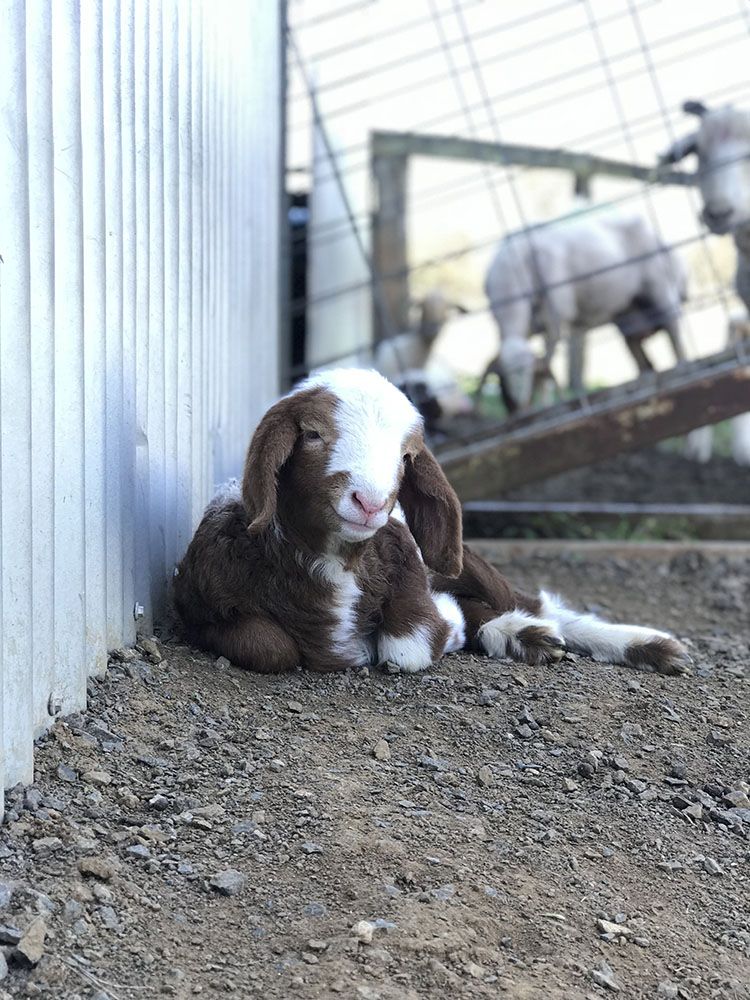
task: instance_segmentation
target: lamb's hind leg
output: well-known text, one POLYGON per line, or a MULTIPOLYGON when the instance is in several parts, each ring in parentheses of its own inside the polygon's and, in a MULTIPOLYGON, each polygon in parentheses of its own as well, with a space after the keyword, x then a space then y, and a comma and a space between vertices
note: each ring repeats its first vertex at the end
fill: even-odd
POLYGON ((212 650, 226 657, 236 666, 260 672, 273 673, 291 670, 301 662, 300 653, 295 641, 274 622, 262 616, 252 616, 231 624, 226 623, 203 626, 199 635, 195 636, 198 645, 212 650))
POLYGON ((567 608, 560 598, 542 591, 540 595, 542 613, 544 617, 555 622, 567 646, 571 650, 604 662, 618 663, 638 669, 669 675, 677 675, 687 673, 691 664, 691 659, 682 645, 668 633, 650 628, 627 624, 613 624, 600 620, 596 616, 577 612, 567 608))
POLYGON ((460 609, 465 627, 465 644, 467 648, 498 658, 508 657, 531 664, 553 662, 560 659, 564 652, 563 640, 555 623, 542 616, 540 600, 516 591, 505 578, 487 562, 465 546, 464 551, 463 570, 459 578, 433 577, 432 587, 444 596, 450 595, 460 609))

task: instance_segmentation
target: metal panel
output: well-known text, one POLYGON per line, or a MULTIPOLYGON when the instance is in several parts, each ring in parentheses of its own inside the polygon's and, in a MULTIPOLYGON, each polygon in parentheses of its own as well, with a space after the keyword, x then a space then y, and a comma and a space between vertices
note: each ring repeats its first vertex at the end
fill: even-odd
POLYGON ((136 627, 150 629, 168 604, 168 581, 217 481, 239 473, 252 426, 279 390, 278 253, 281 200, 281 39, 278 7, 217 0, 0 0, 0 255, 0 509, 0 638, 2 702, 0 741, 4 784, 32 779, 34 737, 55 713, 84 707, 87 675, 105 668, 107 648, 134 641, 136 627), (139 603, 145 611, 137 627, 133 612, 139 603))

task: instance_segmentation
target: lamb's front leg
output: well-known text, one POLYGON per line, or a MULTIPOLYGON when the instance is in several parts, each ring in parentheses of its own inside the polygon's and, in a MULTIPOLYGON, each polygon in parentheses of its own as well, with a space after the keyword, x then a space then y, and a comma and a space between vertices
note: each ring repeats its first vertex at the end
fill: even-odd
POLYGON ((405 672, 417 672, 426 669, 444 654, 462 648, 465 636, 463 618, 456 602, 447 594, 432 595, 425 585, 425 590, 405 592, 393 597, 384 608, 383 623, 377 637, 378 663, 394 662, 405 672))

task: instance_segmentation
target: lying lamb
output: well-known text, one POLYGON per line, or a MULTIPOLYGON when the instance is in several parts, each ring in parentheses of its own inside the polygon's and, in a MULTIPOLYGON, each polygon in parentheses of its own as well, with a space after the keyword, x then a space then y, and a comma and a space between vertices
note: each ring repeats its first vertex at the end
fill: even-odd
MULTIPOLYGON (((710 230, 717 234, 732 233, 737 252, 735 289, 750 313, 750 112, 736 109, 730 106, 710 110, 699 101, 687 101, 683 110, 700 118, 699 128, 676 141, 661 160, 668 163, 678 162, 693 152, 697 154, 699 166, 699 184, 703 202, 702 218, 710 230)), ((750 418, 743 414, 732 421, 732 451, 737 464, 750 465, 750 418)), ((706 460, 710 455, 710 431, 702 429, 694 435, 696 457, 706 460)), ((729 331, 729 343, 738 340, 742 329, 732 320, 729 331)))
POLYGON ((680 643, 666 632, 630 625, 614 625, 568 609, 559 598, 544 592, 532 597, 520 591, 462 543, 460 503, 423 440, 421 417, 405 396, 377 372, 346 368, 313 376, 273 406, 262 419, 249 445, 241 487, 232 483, 211 501, 174 578, 175 603, 189 641, 225 656, 239 666, 260 671, 282 671, 299 665, 326 672, 391 660, 407 672, 424 670, 446 653, 463 648, 532 663, 555 663, 566 648, 601 659, 666 674, 684 673, 690 660, 680 643))
POLYGON ((538 363, 527 340, 539 331, 545 334, 545 352, 541 367, 548 368, 558 342, 565 337, 573 344, 588 330, 613 321, 618 324, 641 371, 651 366, 642 348, 641 340, 662 327, 670 337, 677 362, 685 359, 679 328, 679 309, 685 294, 685 275, 678 260, 661 242, 642 217, 614 214, 585 216, 505 237, 487 271, 485 290, 501 335, 500 352, 487 368, 481 384, 492 371, 498 374, 505 403, 511 412, 530 405, 538 363))

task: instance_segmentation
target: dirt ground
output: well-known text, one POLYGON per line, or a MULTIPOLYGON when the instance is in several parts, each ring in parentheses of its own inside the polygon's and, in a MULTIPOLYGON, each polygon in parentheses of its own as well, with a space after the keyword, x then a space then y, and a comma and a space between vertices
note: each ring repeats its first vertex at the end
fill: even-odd
POLYGON ((545 584, 602 615, 671 629, 688 644, 695 662, 692 676, 674 680, 569 656, 552 669, 459 654, 448 656, 426 675, 402 675, 374 669, 339 675, 254 676, 169 640, 117 654, 104 678, 91 681, 88 713, 59 721, 37 747, 35 785, 7 793, 7 821, 0 831, 0 938, 9 966, 0 995, 107 1000, 169 996, 431 1000, 506 996, 526 1000, 587 1000, 619 992, 627 998, 750 998, 750 721, 750 545, 716 546, 698 552, 672 547, 480 544, 510 576, 528 587, 545 584))

